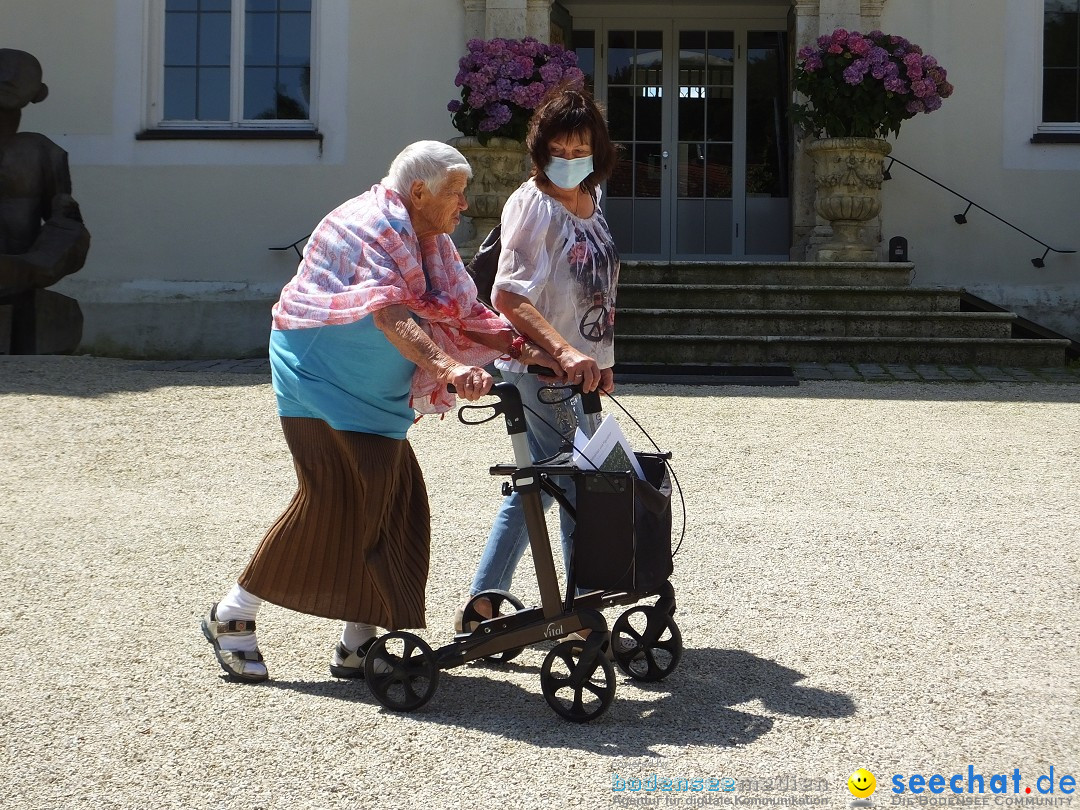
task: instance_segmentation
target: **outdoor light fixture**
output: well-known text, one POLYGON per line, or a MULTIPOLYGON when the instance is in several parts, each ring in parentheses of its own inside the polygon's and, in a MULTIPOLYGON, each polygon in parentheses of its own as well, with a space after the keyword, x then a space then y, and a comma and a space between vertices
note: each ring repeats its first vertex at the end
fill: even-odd
MULTIPOLYGON (((895 157, 890 157, 888 165, 884 168, 882 176, 883 180, 888 180, 892 179, 890 170, 894 163, 898 163, 918 175, 966 202, 967 206, 962 213, 953 215, 954 221, 960 225, 967 224, 967 214, 974 206, 989 216, 1046 248, 1042 256, 1031 259, 1032 266, 1040 269, 1045 267, 1045 259, 1050 252, 1061 254, 1077 254, 1077 249, 1060 249, 1051 246, 996 214, 977 204, 953 189, 895 157)), ((906 251, 906 239, 903 245, 890 243, 890 260, 897 261, 906 261, 906 255, 901 260, 901 250, 906 251)))

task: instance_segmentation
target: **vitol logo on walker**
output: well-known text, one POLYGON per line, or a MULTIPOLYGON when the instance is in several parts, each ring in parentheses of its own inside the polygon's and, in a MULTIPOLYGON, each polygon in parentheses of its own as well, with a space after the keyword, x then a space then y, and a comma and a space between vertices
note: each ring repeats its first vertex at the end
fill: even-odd
POLYGON ((1047 772, 1035 777, 1023 777, 1019 768, 1014 768, 1011 773, 996 773, 986 774, 976 771, 974 765, 968 765, 966 771, 954 773, 912 774, 895 774, 890 778, 892 795, 890 805, 937 805, 960 806, 972 805, 995 806, 1071 806, 1077 783, 1076 777, 1051 766, 1047 772))

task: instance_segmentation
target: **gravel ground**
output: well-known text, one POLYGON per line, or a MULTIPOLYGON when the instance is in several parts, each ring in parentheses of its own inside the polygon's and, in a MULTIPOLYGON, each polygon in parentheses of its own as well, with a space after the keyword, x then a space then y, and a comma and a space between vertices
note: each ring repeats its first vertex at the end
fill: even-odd
MULTIPOLYGON (((893 803, 891 775, 983 773, 990 805, 990 775, 1020 773, 1020 794, 1053 766, 1059 799, 1062 775, 1080 776, 1080 508, 1080 385, 818 382, 783 388, 622 386, 620 400, 674 457, 685 496, 687 528, 673 578, 686 655, 667 681, 647 685, 618 674, 616 699, 603 717, 579 726, 560 719, 545 703, 538 680, 545 649, 532 647, 507 666, 473 664, 444 672, 432 702, 411 715, 387 712, 361 684, 332 679, 326 669, 338 624, 267 606, 260 617, 260 640, 273 680, 258 687, 226 683, 197 627, 200 616, 236 577, 262 533, 290 498, 294 481, 265 376, 167 372, 115 359, 5 357, 0 359, 3 466, 0 475, 0 777, 6 808, 595 808, 733 802, 848 806, 847 776, 864 765, 878 776, 877 806, 893 803), (703 792, 614 792, 613 783, 653 776, 702 781, 703 792), (709 792, 710 779, 739 779, 735 793, 709 792)), ((411 436, 428 481, 435 520, 425 639, 435 647, 450 641, 453 610, 468 582, 499 498, 487 465, 511 456, 499 422, 477 427, 425 417, 411 436)), ((522 567, 514 590, 527 604, 538 601, 532 567, 522 567)), ((620 420, 636 446, 645 442, 626 419, 620 420)))

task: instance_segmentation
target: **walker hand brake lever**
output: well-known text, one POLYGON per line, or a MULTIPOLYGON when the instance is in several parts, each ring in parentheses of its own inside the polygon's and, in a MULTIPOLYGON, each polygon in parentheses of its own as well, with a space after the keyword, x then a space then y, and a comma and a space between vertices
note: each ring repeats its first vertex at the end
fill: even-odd
MULTIPOLYGON (((565 401, 575 394, 581 396, 583 412, 588 416, 599 415, 602 411, 599 388, 587 393, 583 392, 581 383, 568 383, 553 383, 547 386, 547 390, 558 391, 568 391, 571 395, 557 399, 556 402, 565 401)), ((540 376, 551 376, 551 370, 543 366, 531 365, 526 367, 528 373, 540 376)))
MULTIPOLYGON (((488 396, 496 397, 498 401, 490 404, 480 405, 460 405, 458 412, 458 418, 460 422, 471 425, 482 424, 502 414, 506 418, 508 433, 512 434, 519 433, 524 434, 525 430, 523 412, 517 389, 511 384, 507 382, 499 382, 494 384, 488 392, 488 396), (473 410, 491 410, 491 415, 482 419, 465 419, 465 412, 473 410)), ((452 384, 447 384, 446 388, 449 393, 457 393, 456 387, 452 384)))

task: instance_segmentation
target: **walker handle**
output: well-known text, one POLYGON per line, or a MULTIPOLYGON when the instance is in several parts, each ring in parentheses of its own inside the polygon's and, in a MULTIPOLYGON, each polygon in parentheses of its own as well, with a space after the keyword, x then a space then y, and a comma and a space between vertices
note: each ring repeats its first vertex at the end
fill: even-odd
MULTIPOLYGON (((524 416, 524 411, 517 388, 509 382, 498 382, 493 385, 487 394, 495 397, 500 401, 489 405, 463 405, 458 408, 458 419, 464 424, 483 424, 501 413, 504 417, 508 434, 524 434, 526 430, 524 416), (465 419, 465 412, 488 409, 492 410, 492 415, 484 419, 465 419)), ((449 393, 457 394, 457 388, 452 384, 447 384, 446 388, 449 393)))
MULTIPOLYGON (((591 416, 602 412, 602 406, 600 398, 600 392, 598 388, 588 393, 582 392, 582 383, 567 383, 563 384, 553 383, 550 387, 557 388, 568 388, 575 394, 581 396, 584 415, 591 416)), ((540 376, 552 376, 551 370, 546 367, 537 365, 530 365, 526 367, 528 373, 540 376)))

